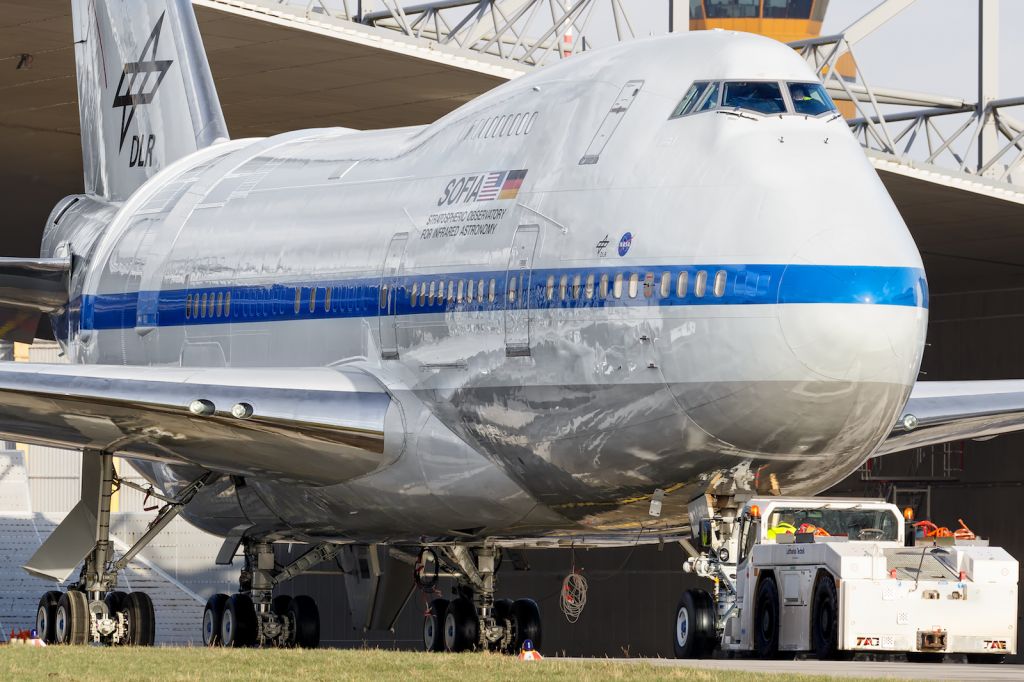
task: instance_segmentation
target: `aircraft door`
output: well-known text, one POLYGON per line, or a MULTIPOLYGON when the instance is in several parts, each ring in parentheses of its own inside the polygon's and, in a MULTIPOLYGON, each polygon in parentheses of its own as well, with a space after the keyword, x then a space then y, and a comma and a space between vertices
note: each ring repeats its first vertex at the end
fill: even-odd
POLYGON ((382 267, 381 279, 379 293, 379 331, 381 354, 382 358, 393 359, 398 357, 397 324, 398 288, 402 262, 408 241, 408 232, 402 232, 394 235, 388 247, 382 267))
POLYGON ((513 357, 530 355, 530 307, 531 285, 534 255, 539 234, 539 225, 519 225, 514 236, 507 269, 506 278, 504 316, 505 326, 506 356, 513 357))

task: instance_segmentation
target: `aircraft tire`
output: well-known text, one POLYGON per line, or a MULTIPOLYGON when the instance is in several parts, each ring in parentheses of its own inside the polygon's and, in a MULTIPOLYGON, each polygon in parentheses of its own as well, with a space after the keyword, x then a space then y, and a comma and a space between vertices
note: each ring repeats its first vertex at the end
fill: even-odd
POLYGON ((423 634, 424 650, 430 652, 442 652, 445 648, 444 632, 445 620, 449 604, 448 600, 439 598, 432 600, 424 617, 423 634))
POLYGON ((88 642, 90 627, 90 614, 88 606, 88 599, 84 593, 76 590, 72 590, 61 594, 55 613, 54 625, 56 644, 83 645, 88 642))
POLYGON ((444 624, 444 641, 446 650, 456 653, 471 650, 477 645, 479 636, 479 624, 473 603, 465 597, 460 597, 450 602, 445 617, 444 624))
POLYGON ((779 644, 780 610, 779 595, 775 579, 771 574, 762 579, 758 587, 756 595, 754 619, 754 641, 755 651, 758 657, 766 659, 778 658, 779 654, 779 644))
POLYGON ((314 599, 308 596, 300 595, 291 599, 288 608, 288 613, 294 624, 294 645, 306 649, 314 649, 318 647, 320 638, 320 621, 318 608, 314 599))
POLYGON ((225 606, 229 598, 227 594, 219 593, 210 597, 207 602, 204 610, 203 621, 203 644, 208 647, 220 646, 222 643, 221 636, 222 618, 225 606))
MULTIPOLYGON (((121 591, 113 591, 107 593, 104 600, 110 618, 116 621, 119 613, 125 613, 126 622, 128 618, 127 610, 128 594, 121 591)), ((116 645, 121 646, 127 644, 126 638, 122 638, 116 645)))
POLYGON ((257 622, 255 609, 252 601, 248 594, 236 593, 226 600, 221 622, 221 641, 224 646, 236 648, 252 646, 256 643, 257 631, 257 622))
POLYGON ((542 622, 539 607, 534 600, 525 598, 515 600, 512 606, 512 620, 515 631, 515 635, 512 645, 512 653, 519 653, 527 639, 531 641, 534 649, 539 651, 542 646, 542 622))
POLYGON ((57 606, 61 596, 61 591, 48 591, 40 598, 37 610, 36 627, 38 637, 43 640, 46 644, 54 644, 55 640, 54 619, 57 606))
POLYGON ((155 610, 151 598, 145 592, 133 592, 128 594, 126 608, 128 624, 128 635, 127 644, 135 646, 152 646, 155 642, 155 610))

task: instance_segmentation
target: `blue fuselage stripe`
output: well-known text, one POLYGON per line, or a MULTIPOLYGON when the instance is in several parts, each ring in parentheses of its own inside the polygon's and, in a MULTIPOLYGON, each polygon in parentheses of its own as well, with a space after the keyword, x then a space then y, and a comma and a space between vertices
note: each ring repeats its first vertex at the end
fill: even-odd
MULTIPOLYGON (((488 271, 417 274, 404 273, 384 281, 391 291, 389 312, 399 316, 451 312, 478 312, 510 308, 540 310, 666 306, 812 304, 867 304, 928 308, 927 283, 922 269, 907 267, 769 264, 765 265, 716 265, 535 269, 531 271, 488 271), (686 281, 682 295, 679 280, 684 272, 686 281), (716 294, 716 278, 724 278, 724 287, 720 284, 716 294), (442 283, 446 291, 443 297, 437 295, 442 283), (449 297, 449 285, 457 290, 449 297), (606 281, 607 296, 601 296, 606 281), (529 283, 521 282, 525 272, 529 283)), ((379 276, 328 280, 86 295, 81 298, 81 329, 105 329, 365 317, 382 313, 379 276)))

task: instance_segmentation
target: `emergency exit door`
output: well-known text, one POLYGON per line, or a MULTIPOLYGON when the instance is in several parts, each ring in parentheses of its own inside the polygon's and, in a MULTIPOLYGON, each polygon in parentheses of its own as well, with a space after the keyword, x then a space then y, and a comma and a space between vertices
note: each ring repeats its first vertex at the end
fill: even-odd
POLYGON ((402 232, 394 235, 388 247, 383 264, 378 298, 379 316, 379 333, 381 353, 382 358, 398 358, 398 347, 397 332, 400 276, 403 259, 408 240, 408 232, 402 232))
POLYGON ((505 298, 505 331, 506 355, 510 357, 530 355, 530 345, 531 291, 533 263, 539 232, 539 225, 523 225, 518 227, 513 239, 506 275, 505 298))

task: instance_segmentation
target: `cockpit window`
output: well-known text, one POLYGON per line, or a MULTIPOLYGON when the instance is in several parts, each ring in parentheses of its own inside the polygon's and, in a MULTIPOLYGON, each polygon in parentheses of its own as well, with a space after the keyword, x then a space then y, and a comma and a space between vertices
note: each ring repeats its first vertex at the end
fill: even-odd
POLYGON ((693 83, 673 112, 670 118, 675 118, 692 112, 710 84, 706 81, 699 81, 693 83))
POLYGON ((825 89, 820 83, 787 82, 795 112, 799 114, 814 116, 836 111, 836 107, 825 89))
POLYGON ((706 111, 714 109, 718 106, 720 84, 716 82, 711 85, 700 102, 697 108, 697 111, 706 111))
POLYGON ((749 110, 757 113, 768 114, 785 113, 787 109, 784 101, 779 83, 775 82, 751 81, 737 81, 733 82, 725 82, 721 107, 749 110))

